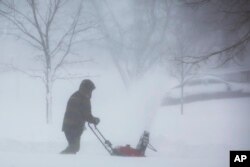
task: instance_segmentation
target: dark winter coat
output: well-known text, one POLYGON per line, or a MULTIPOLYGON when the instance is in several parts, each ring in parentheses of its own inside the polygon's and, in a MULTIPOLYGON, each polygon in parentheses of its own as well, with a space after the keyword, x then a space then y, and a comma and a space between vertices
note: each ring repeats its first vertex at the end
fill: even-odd
POLYGON ((73 130, 82 130, 84 129, 84 125, 86 121, 92 123, 93 123, 95 118, 92 116, 91 109, 91 104, 90 100, 92 91, 90 92, 85 91, 80 89, 80 90, 76 92, 72 95, 68 101, 66 111, 64 117, 62 131, 73 130))

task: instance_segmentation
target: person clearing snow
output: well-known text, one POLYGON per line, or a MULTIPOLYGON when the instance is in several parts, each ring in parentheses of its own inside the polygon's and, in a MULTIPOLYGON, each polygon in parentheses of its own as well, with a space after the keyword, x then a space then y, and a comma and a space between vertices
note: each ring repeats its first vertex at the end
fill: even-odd
POLYGON ((141 157, 145 155, 146 148, 150 148, 155 151, 156 151, 149 143, 149 132, 145 131, 139 141, 136 148, 129 147, 131 145, 122 146, 118 146, 113 148, 111 143, 107 140, 105 138, 96 126, 99 124, 100 120, 99 118, 93 116, 91 112, 91 105, 90 100, 92 95, 92 91, 95 89, 95 85, 91 80, 85 79, 81 83, 79 90, 74 93, 69 99, 64 117, 62 130, 65 134, 66 138, 68 142, 68 146, 60 154, 76 154, 80 149, 80 142, 81 136, 85 127, 85 122, 88 122, 89 127, 103 145, 108 152, 112 155, 123 156, 134 156, 141 157), (94 124, 95 130, 94 129, 90 124, 94 124))
POLYGON ((79 90, 74 93, 69 99, 67 105, 66 111, 64 117, 63 123, 62 130, 65 134, 68 144, 67 148, 60 153, 63 154, 76 154, 80 149, 80 142, 81 136, 85 126, 85 122, 91 123, 95 125, 96 125, 100 122, 99 118, 93 116, 91 112, 91 104, 90 100, 92 95, 92 91, 96 88, 94 84, 91 80, 87 79, 86 79, 81 82, 79 90))

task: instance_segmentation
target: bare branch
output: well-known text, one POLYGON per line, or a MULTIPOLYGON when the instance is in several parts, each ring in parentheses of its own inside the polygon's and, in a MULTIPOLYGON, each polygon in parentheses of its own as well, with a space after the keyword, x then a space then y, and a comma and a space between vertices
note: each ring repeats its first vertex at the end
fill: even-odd
MULTIPOLYGON (((44 83, 45 81, 42 75, 38 75, 33 73, 29 71, 24 70, 15 66, 12 64, 5 64, 5 68, 6 66, 9 70, 10 71, 11 70, 19 72, 25 74, 25 75, 30 77, 33 78, 41 79, 44 83)), ((32 71, 34 71, 33 69, 32 71)))
MULTIPOLYGON (((221 50, 216 51, 204 56, 197 57, 193 56, 186 56, 186 59, 190 59, 189 60, 185 60, 184 58, 184 61, 182 62, 187 63, 196 64, 201 62, 204 61, 205 61, 214 56, 224 53, 232 51, 236 49, 243 44, 249 42, 250 40, 250 31, 248 32, 237 42, 221 50)), ((227 59, 228 62, 230 59, 227 59)), ((223 65, 225 63, 224 61, 223 65)), ((232 57, 233 57, 232 55, 231 59, 232 57)))
POLYGON ((61 0, 58 0, 54 2, 54 4, 53 6, 51 1, 50 0, 51 5, 50 5, 48 18, 46 24, 45 22, 46 28, 45 32, 46 46, 49 51, 50 43, 49 38, 49 34, 51 26, 52 23, 58 10, 61 3, 61 0), (51 9, 52 8, 54 9, 51 9))
POLYGON ((17 38, 18 39, 20 39, 26 42, 30 45, 36 49, 40 50, 41 52, 43 50, 41 46, 36 44, 36 43, 33 42, 26 38, 21 36, 22 35, 18 35, 15 33, 11 33, 9 32, 5 34, 10 35, 17 38))
MULTIPOLYGON (((7 3, 3 1, 0 1, 1 4, 8 9, 12 11, 16 14, 20 15, 22 17, 32 25, 35 27, 35 23, 27 16, 22 12, 19 10, 17 10, 15 6, 7 3)), ((5 14, 8 14, 6 11, 5 14)))
POLYGON ((93 62, 93 59, 87 59, 89 60, 77 61, 64 61, 63 64, 66 65, 71 65, 82 64, 86 63, 93 62))
POLYGON ((44 41, 43 33, 41 27, 37 18, 37 9, 35 0, 27 0, 27 1, 30 6, 32 10, 33 16, 35 23, 36 30, 37 30, 40 37, 41 44, 43 48, 43 50, 47 59, 49 59, 48 54, 49 56, 48 49, 46 46, 45 39, 44 41))
POLYGON ((14 17, 7 15, 1 12, 0 11, 0 15, 8 20, 14 25, 15 25, 16 28, 28 37, 35 42, 39 44, 41 44, 41 43, 38 38, 34 36, 31 32, 30 33, 22 22, 18 20, 14 17))
POLYGON ((72 44, 74 38, 76 34, 75 31, 78 24, 79 18, 81 13, 82 7, 82 2, 79 8, 78 7, 78 12, 77 12, 70 28, 68 32, 72 32, 70 37, 69 38, 68 45, 67 43, 67 48, 61 59, 57 65, 56 65, 54 69, 54 74, 53 72, 52 77, 54 77, 55 73, 57 70, 63 63, 65 59, 68 55, 70 52, 70 51, 72 44))
MULTIPOLYGON (((93 28, 92 26, 88 26, 84 28, 82 28, 78 30, 74 30, 74 27, 77 25, 73 25, 76 23, 73 22, 69 29, 64 34, 57 43, 53 50, 51 52, 51 56, 54 57, 60 50, 62 46, 65 42, 65 40, 69 37, 75 36, 79 33, 86 31, 89 29, 93 28)), ((77 43, 72 41, 71 43, 72 44, 70 45, 75 44, 77 43)))

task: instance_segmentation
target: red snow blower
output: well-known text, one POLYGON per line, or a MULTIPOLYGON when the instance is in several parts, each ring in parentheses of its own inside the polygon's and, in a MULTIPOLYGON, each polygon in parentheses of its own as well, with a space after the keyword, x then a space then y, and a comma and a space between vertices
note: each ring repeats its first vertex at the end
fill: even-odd
POLYGON ((139 141, 136 148, 133 148, 129 145, 128 144, 124 146, 117 146, 113 148, 111 142, 104 137, 103 135, 95 125, 94 129, 88 122, 88 125, 91 130, 104 147, 108 152, 110 155, 115 156, 120 156, 139 157, 145 157, 145 152, 147 148, 148 148, 156 152, 158 151, 149 143, 149 132, 145 131, 144 132, 139 141))

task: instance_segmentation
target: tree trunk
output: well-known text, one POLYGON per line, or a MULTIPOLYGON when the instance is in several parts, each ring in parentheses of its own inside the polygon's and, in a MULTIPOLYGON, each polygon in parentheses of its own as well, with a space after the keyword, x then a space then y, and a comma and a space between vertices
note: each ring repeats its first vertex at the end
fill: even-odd
POLYGON ((181 89, 181 115, 185 114, 184 113, 184 86, 182 82, 181 89))
POLYGON ((45 84, 46 88, 46 123, 48 124, 52 122, 52 84, 51 73, 49 69, 48 68, 46 75, 46 84, 45 82, 46 86, 45 84))
POLYGON ((185 114, 184 113, 184 76, 185 78, 184 73, 184 64, 185 63, 181 62, 181 99, 180 97, 181 103, 181 115, 185 114))

